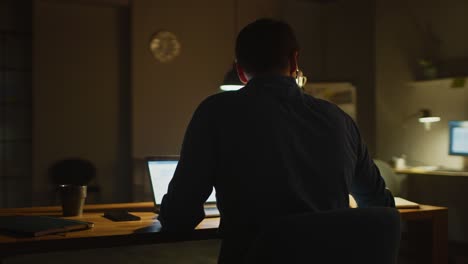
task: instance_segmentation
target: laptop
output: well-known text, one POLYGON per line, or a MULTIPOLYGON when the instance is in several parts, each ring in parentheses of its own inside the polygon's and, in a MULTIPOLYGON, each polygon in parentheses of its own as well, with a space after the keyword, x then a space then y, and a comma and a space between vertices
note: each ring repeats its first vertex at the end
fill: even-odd
MULTIPOLYGON (((179 156, 159 156, 155 157, 150 157, 146 158, 147 170, 151 186, 156 212, 159 212, 161 202, 163 197, 167 192, 169 183, 174 175, 179 160, 179 156)), ((216 194, 214 188, 212 192, 205 203, 204 207, 205 211, 205 217, 219 217, 219 212, 216 206, 216 194)))

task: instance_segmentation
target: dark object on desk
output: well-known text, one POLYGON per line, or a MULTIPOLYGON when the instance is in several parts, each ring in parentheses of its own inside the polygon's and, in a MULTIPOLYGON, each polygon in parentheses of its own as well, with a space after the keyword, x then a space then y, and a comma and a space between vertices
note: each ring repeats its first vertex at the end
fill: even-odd
POLYGON ((78 216, 82 214, 84 204, 88 192, 99 192, 100 188, 96 186, 90 186, 88 189, 88 185, 96 176, 96 169, 92 162, 78 158, 68 158, 70 159, 59 160, 50 167, 49 172, 52 182, 57 186, 54 195, 55 199, 57 192, 59 195, 63 210, 63 216, 78 216))
MULTIPOLYGON (((56 161, 49 169, 49 175, 53 184, 56 186, 64 185, 87 186, 87 194, 94 194, 86 198, 91 198, 92 201, 96 203, 100 201, 100 194, 101 190, 100 186, 91 184, 92 180, 96 178, 97 172, 96 168, 94 164, 88 160, 83 159, 79 158, 70 158, 56 161)), ((58 186, 53 194, 53 202, 56 203, 56 196, 59 191, 58 186)))
POLYGON ((60 196, 62 204, 62 208, 63 216, 78 216, 82 215, 86 197, 87 195, 87 186, 69 185, 61 185, 57 188, 59 188, 60 196))
POLYGON ((336 264, 349 263, 372 264, 396 264, 400 239, 400 215, 397 209, 380 207, 370 208, 343 209, 320 213, 308 213, 290 216, 275 222, 262 232, 253 243, 247 256, 247 263, 267 263, 271 264, 280 263, 321 263, 336 264))
POLYGON ((45 235, 50 234, 73 231, 78 230, 82 230, 92 228, 95 224, 88 222, 73 220, 60 218, 44 216, 0 216, 0 230, 5 231, 12 234, 21 236, 36 237, 45 235))
POLYGON ((138 216, 131 214, 126 211, 112 211, 108 212, 105 212, 103 216, 113 221, 137 221, 142 219, 138 216))

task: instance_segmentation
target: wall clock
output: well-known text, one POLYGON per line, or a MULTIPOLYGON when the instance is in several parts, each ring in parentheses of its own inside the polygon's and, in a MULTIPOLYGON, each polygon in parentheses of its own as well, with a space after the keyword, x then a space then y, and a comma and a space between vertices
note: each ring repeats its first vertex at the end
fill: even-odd
POLYGON ((154 34, 151 38, 150 45, 150 50, 154 58, 159 61, 164 63, 171 61, 179 55, 181 50, 181 45, 175 34, 171 32, 167 31, 159 31, 154 34))

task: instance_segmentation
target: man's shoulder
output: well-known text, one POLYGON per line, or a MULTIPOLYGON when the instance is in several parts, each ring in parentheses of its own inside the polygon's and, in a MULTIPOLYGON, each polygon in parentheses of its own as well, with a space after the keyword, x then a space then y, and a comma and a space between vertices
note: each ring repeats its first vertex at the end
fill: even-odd
POLYGON ((200 107, 205 108, 221 107, 226 105, 233 101, 237 96, 237 92, 235 91, 225 91, 227 92, 223 92, 211 95, 207 97, 200 103, 200 107))
POLYGON ((323 99, 317 98, 313 96, 306 94, 304 94, 304 96, 308 102, 324 110, 333 111, 331 112, 340 113, 344 113, 337 105, 329 101, 323 99))
POLYGON ((307 101, 317 109, 323 114, 326 116, 335 120, 340 120, 346 123, 352 123, 354 122, 352 118, 343 110, 337 105, 329 101, 311 96, 311 95, 304 94, 307 101))

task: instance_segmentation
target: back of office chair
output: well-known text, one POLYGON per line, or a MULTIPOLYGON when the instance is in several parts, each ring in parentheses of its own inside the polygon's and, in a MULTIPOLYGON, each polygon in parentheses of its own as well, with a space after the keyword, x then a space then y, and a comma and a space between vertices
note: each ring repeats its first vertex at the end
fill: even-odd
POLYGON ((376 208, 343 209, 320 213, 308 213, 290 216, 275 223, 257 237, 247 255, 247 263, 267 263, 271 264, 278 263, 322 263, 333 264, 352 263, 367 264, 395 264, 397 261, 400 238, 400 218, 398 210, 391 208, 376 208))
POLYGON ((374 158, 374 163, 378 168, 382 177, 385 180, 386 186, 392 193, 395 196, 406 197, 407 195, 407 176, 405 175, 398 175, 395 173, 393 168, 386 162, 381 160, 375 159, 374 158))

